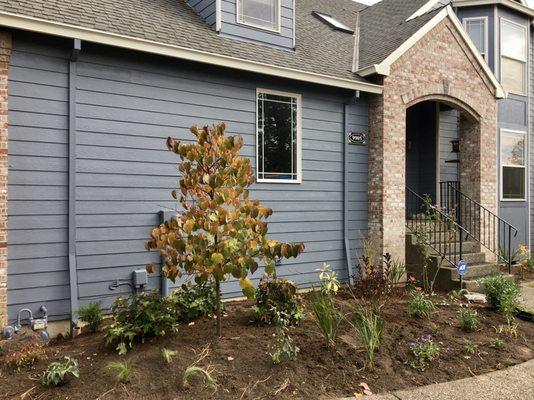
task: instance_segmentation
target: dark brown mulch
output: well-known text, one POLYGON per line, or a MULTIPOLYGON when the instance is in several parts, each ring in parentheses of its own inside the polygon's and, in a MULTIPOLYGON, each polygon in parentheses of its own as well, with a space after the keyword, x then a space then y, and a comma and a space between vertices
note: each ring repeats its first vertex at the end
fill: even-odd
MULTIPOLYGON (((497 327, 505 322, 502 316, 482 306, 476 306, 481 326, 477 332, 465 333, 458 328, 457 310, 461 304, 456 300, 452 305, 438 305, 432 320, 420 320, 409 317, 407 313, 407 295, 398 295, 381 310, 386 322, 384 336, 374 370, 365 369, 365 356, 357 337, 348 324, 341 326, 339 339, 335 349, 326 349, 309 314, 300 327, 292 329, 292 336, 301 350, 297 360, 274 366, 268 353, 272 344, 273 328, 253 326, 249 301, 229 303, 226 308, 228 314, 223 321, 223 339, 215 338, 215 321, 206 319, 181 328, 179 334, 151 340, 137 345, 125 356, 119 357, 112 348, 104 346, 104 334, 85 335, 73 340, 58 341, 47 348, 48 360, 39 362, 33 370, 17 372, 10 369, 0 370, 0 398, 16 399, 33 387, 25 399, 99 399, 104 400, 133 399, 312 399, 351 396, 362 381, 368 383, 373 392, 401 389, 463 378, 489 372, 523 362, 534 357, 534 324, 518 320, 518 338, 496 333, 497 327), (43 388, 37 380, 47 363, 65 355, 75 356, 80 364, 80 379, 71 379, 67 385, 57 388, 43 388), (413 359, 407 343, 430 332, 442 345, 442 355, 424 371, 415 370, 408 364, 413 359), (198 359, 207 347, 208 355, 199 362, 199 366, 212 368, 218 386, 215 391, 205 388, 197 381, 187 388, 182 385, 182 372, 198 359), (123 360, 136 370, 131 383, 121 384, 102 368, 111 360, 123 360), (171 365, 165 364, 160 354, 161 346, 178 351, 171 365), (463 347, 466 339, 478 345, 475 355, 468 354, 463 347), (490 348, 488 342, 497 337, 503 340, 504 346, 500 349, 490 348)), ((354 301, 347 296, 340 295, 340 303, 345 307, 354 306, 354 301)), ((434 299, 436 303, 445 302, 445 295, 434 299)))

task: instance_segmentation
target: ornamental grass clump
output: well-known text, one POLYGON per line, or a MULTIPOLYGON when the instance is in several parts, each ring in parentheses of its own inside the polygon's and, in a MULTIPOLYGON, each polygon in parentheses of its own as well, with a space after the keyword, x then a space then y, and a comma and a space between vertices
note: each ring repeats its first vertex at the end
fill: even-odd
POLYGON ((91 302, 84 306, 78 308, 77 312, 81 320, 87 324, 87 327, 90 332, 94 333, 100 330, 102 326, 103 322, 103 318, 101 309, 102 303, 99 301, 95 302, 91 302))
MULTIPOLYGON (((164 276, 174 281, 184 275, 192 275, 199 284, 210 279, 214 280, 217 303, 217 334, 221 337, 221 297, 220 284, 230 275, 239 280, 244 296, 254 297, 254 287, 248 276, 257 270, 261 261, 265 266, 265 274, 275 274, 276 258, 297 257, 304 249, 303 243, 283 243, 267 238, 267 220, 272 214, 272 209, 249 197, 249 187, 256 181, 250 158, 238 156, 244 142, 240 136, 225 136, 225 124, 200 129, 194 126, 190 129, 195 139, 191 144, 168 137, 167 148, 180 157, 179 168, 180 173, 179 188, 171 192, 172 197, 178 201, 181 213, 153 229, 146 245, 147 250, 157 250, 164 260, 161 271, 164 276)), ((155 271, 157 265, 151 264, 146 267, 149 272, 155 271)))
POLYGON ((336 308, 333 298, 339 289, 339 283, 336 272, 331 270, 329 264, 325 263, 319 271, 319 276, 321 284, 321 290, 313 293, 311 297, 311 307, 314 320, 324 340, 327 347, 334 347, 339 327, 343 317, 336 308))
POLYGON ((369 367, 374 368, 374 362, 375 354, 379 347, 383 332, 384 324, 384 320, 377 314, 371 310, 367 309, 362 309, 355 312, 353 325, 361 339, 364 345, 369 363, 369 367))

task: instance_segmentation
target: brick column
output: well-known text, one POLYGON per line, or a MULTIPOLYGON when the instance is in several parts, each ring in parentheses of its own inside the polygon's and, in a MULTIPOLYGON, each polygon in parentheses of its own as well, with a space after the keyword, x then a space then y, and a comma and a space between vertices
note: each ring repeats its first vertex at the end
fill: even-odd
POLYGON ((7 228, 8 220, 7 215, 8 199, 8 72, 10 61, 12 46, 12 37, 11 33, 5 32, 0 32, 0 328, 7 324, 7 263, 7 228))

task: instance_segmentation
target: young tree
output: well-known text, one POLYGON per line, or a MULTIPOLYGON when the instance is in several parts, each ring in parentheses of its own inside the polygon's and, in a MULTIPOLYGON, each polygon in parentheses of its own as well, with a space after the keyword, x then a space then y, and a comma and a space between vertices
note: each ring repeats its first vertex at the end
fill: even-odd
MULTIPOLYGON (((146 249, 157 249, 163 257, 162 274, 173 281, 185 274, 194 276, 198 284, 212 278, 215 283, 218 304, 217 311, 217 335, 221 336, 220 284, 230 274, 238 279, 245 296, 253 298, 254 288, 248 276, 258 270, 258 262, 265 264, 265 274, 275 274, 275 257, 289 258, 298 256, 304 249, 303 243, 289 244, 267 239, 266 235, 268 230, 266 220, 272 213, 271 209, 250 198, 248 188, 254 181, 254 174, 249 159, 237 155, 243 144, 242 138, 237 136, 224 136, 225 124, 200 129, 194 126, 190 129, 197 141, 190 143, 183 143, 170 137, 166 141, 169 149, 180 157, 179 169, 181 173, 178 190, 172 190, 172 197, 179 201, 183 209, 182 213, 152 230, 150 239, 146 244, 146 249)), ((148 272, 154 272, 155 264, 147 266, 148 272)))

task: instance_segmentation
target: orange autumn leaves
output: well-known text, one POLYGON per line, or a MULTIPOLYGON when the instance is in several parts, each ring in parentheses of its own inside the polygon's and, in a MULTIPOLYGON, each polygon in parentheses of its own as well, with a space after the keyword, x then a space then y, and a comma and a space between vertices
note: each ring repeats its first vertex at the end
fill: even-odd
MULTIPOLYGON (((198 283, 211 278, 224 282, 229 274, 238 279, 244 295, 253 296, 254 289, 248 276, 257 270, 260 263, 264 265, 266 274, 275 274, 275 258, 297 257, 304 249, 303 243, 283 243, 267 239, 267 218, 272 215, 272 210, 249 197, 249 187, 256 179, 249 159, 238 155, 244 140, 237 136, 226 136, 224 123, 213 127, 198 128, 194 126, 190 129, 196 140, 192 143, 185 143, 171 138, 167 138, 167 147, 180 157, 179 169, 181 173, 178 189, 172 191, 172 196, 180 203, 183 212, 150 231, 150 239, 146 244, 146 249, 157 249, 163 257, 162 273, 173 281, 185 274, 195 276, 198 283)), ((156 268, 152 263, 147 268, 151 273, 156 268)))

